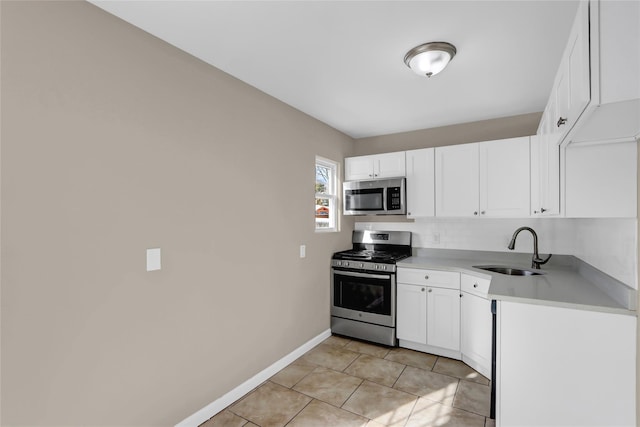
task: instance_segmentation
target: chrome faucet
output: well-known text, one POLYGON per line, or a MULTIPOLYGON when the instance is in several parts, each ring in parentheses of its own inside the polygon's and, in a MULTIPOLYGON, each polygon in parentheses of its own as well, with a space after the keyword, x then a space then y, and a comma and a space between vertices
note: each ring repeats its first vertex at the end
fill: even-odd
POLYGON ((548 262, 552 255, 551 254, 545 259, 540 259, 538 252, 538 240, 536 232, 532 228, 528 227, 519 227, 514 233, 508 246, 508 250, 514 250, 517 236, 521 231, 526 230, 532 233, 534 244, 534 252, 532 258, 532 263, 531 267, 535 269, 540 269, 540 266, 548 262))

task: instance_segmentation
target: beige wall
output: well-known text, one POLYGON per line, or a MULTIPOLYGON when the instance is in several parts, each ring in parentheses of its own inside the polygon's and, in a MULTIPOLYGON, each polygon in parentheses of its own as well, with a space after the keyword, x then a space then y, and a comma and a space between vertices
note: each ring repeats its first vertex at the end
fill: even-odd
POLYGON ((329 327, 329 261, 331 253, 349 246, 353 220, 345 218, 342 234, 314 234, 313 204, 314 160, 316 154, 340 161, 354 149, 350 138, 84 2, 2 2, 1 135, 2 269, 1 332, 2 340, 1 425, 173 425, 208 404, 329 327), (145 272, 145 248, 162 247, 162 271, 145 272), (307 258, 298 258, 298 245, 307 244, 307 258))
POLYGON ((515 137, 535 135, 542 113, 531 113, 516 116, 452 125, 409 132, 357 139, 355 143, 355 155, 364 155, 388 152, 467 143, 510 138, 515 137))

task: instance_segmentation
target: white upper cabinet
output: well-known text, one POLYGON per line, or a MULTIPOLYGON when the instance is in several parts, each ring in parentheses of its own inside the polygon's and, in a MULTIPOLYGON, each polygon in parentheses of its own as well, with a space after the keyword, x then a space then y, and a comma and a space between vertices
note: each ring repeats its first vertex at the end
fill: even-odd
POLYGON ((589 72, 589 29, 588 4, 584 1, 579 8, 554 83, 551 98, 555 98, 555 115, 553 119, 556 127, 560 129, 562 134, 568 132, 575 124, 587 105, 590 99, 589 72))
POLYGON ((597 142, 629 140, 640 133, 640 64, 640 1, 604 1, 581 1, 552 89, 544 116, 554 130, 551 134, 557 134, 557 142, 564 144, 576 142, 597 142))
POLYGON ((565 174, 565 217, 627 217, 634 218, 637 214, 637 142, 631 142, 596 144, 572 144, 567 147, 565 153, 565 161, 566 165, 565 174))
POLYGON ((361 156, 345 158, 345 181, 351 181, 376 179, 400 177, 404 177, 406 173, 405 164, 405 151, 401 152, 396 152, 373 155, 361 156))
POLYGON ((436 205, 435 210, 436 216, 449 217, 471 217, 478 215, 479 189, 478 181, 479 177, 479 143, 459 145, 435 148, 435 157, 436 205))
POLYGON ((436 216, 451 217, 529 217, 530 194, 529 137, 509 139, 436 148, 435 170, 436 174, 436 216))
MULTIPOLYGON (((531 216, 556 216, 560 214, 560 147, 549 133, 532 136, 530 142, 531 154, 531 216)), ((546 122, 542 121, 541 127, 545 126, 546 122)))
POLYGON ((435 215, 435 165, 434 161, 435 155, 435 148, 424 148, 426 149, 411 150, 406 152, 406 172, 407 184, 406 182, 407 217, 411 218, 422 217, 431 217, 435 215))
POLYGON ((480 143, 479 148, 480 160, 479 164, 480 176, 480 216, 501 217, 529 217, 530 193, 530 179, 529 158, 530 152, 529 137, 521 137, 480 143))

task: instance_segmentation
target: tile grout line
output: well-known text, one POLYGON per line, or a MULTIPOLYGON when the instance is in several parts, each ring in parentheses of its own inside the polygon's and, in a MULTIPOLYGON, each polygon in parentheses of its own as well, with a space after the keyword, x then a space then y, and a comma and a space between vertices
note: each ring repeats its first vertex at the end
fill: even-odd
POLYGON ((395 385, 396 385, 399 379, 405 371, 408 365, 404 365, 404 367, 394 382, 391 386, 391 388, 395 389, 395 385))
MULTIPOLYGON (((291 423, 299 414, 315 400, 316 400, 315 398, 311 398, 311 400, 299 411, 288 421, 285 423, 283 427, 285 427, 291 423)), ((305 394, 301 393, 302 394, 305 396, 306 396, 305 394)))
POLYGON ((354 363, 363 355, 362 353, 358 353, 358 356, 353 360, 340 372, 345 373, 346 373, 345 371, 354 363))

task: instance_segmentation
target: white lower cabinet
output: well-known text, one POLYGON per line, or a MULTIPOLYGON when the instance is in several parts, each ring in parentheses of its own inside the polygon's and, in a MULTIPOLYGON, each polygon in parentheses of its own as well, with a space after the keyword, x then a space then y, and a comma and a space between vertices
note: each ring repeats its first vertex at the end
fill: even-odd
POLYGON ((491 379, 492 351, 492 322, 491 303, 487 296, 490 280, 456 272, 399 267, 397 273, 397 316, 396 331, 400 347, 403 347, 461 360, 486 377, 491 379))
POLYGON ((497 335, 496 426, 636 426, 636 316, 503 301, 499 301, 497 309, 497 335))
POLYGON ((491 379, 492 345, 492 332, 493 322, 491 310, 491 301, 486 299, 490 281, 465 274, 461 274, 461 346, 462 360, 467 364, 486 377, 491 379))
POLYGON ((401 340, 406 340, 426 345, 427 341, 427 306, 426 287, 401 283, 397 283, 397 303, 396 332, 397 338, 401 340))
POLYGON ((439 355, 460 359, 460 273, 434 270, 403 268, 399 267, 397 273, 397 318, 396 331, 400 346, 439 355))
POLYGON ((448 289, 444 288, 430 287, 427 291, 427 344, 429 345, 456 351, 460 351, 460 291, 456 289, 448 289))

